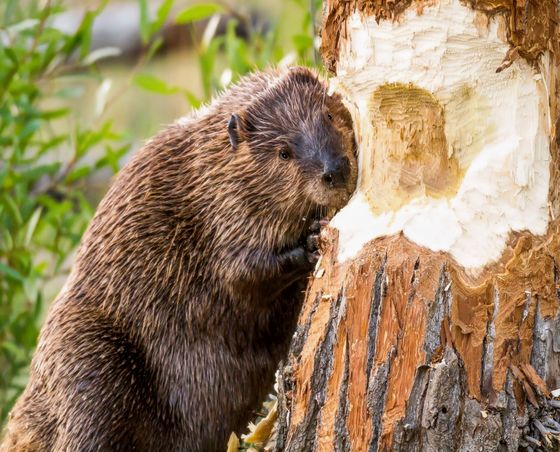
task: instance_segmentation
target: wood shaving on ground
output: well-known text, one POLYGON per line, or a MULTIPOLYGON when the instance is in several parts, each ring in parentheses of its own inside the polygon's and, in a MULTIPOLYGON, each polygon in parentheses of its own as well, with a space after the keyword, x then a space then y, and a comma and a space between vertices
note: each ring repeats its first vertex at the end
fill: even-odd
POLYGON ((277 419, 277 401, 274 402, 267 415, 255 425, 256 424, 250 424, 249 428, 252 433, 243 436, 243 440, 247 443, 258 445, 263 445, 267 443, 271 437, 274 426, 277 419))
POLYGON ((229 438, 227 448, 227 452, 237 452, 240 446, 240 442, 238 437, 237 436, 234 432, 232 432, 229 438))

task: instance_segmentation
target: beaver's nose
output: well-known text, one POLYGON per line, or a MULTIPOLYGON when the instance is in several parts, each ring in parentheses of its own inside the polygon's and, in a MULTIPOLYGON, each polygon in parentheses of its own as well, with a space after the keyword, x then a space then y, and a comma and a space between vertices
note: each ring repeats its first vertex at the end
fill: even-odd
POLYGON ((330 162, 325 168, 324 172, 322 176, 323 182, 330 188, 339 188, 345 186, 347 183, 350 172, 350 168, 349 159, 346 157, 342 157, 330 162))

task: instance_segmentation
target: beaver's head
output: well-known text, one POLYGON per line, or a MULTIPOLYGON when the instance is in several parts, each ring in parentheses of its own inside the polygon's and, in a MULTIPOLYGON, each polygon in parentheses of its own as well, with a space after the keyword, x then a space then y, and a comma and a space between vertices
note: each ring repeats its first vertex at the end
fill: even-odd
POLYGON ((274 193, 274 200, 287 209, 295 208, 316 215, 324 215, 343 206, 349 199, 356 187, 357 175, 356 146, 350 115, 337 94, 329 95, 325 84, 311 70, 304 68, 295 68, 288 71, 260 93, 255 93, 255 100, 241 111, 232 113, 228 126, 230 141, 235 152, 250 152, 255 165, 260 168, 274 193))

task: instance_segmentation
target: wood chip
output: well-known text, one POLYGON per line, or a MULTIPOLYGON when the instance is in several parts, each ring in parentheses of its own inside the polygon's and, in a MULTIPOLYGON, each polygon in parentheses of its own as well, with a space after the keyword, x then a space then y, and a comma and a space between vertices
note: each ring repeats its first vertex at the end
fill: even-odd
POLYGON ((529 401, 534 407, 538 408, 539 405, 534 392, 526 377, 523 373, 518 367, 511 363, 510 368, 514 376, 522 385, 525 393, 529 401))
POLYGON ((240 446, 240 442, 238 437, 237 436, 234 432, 232 432, 229 438, 227 448, 227 452, 237 452, 240 446))
POLYGON ((274 405, 265 418, 258 423, 250 434, 243 436, 244 442, 255 444, 263 444, 267 442, 271 435, 271 433, 277 418, 277 403, 274 403, 274 405))
POLYGON ((551 394, 546 384, 537 373, 533 366, 528 363, 521 363, 520 367, 522 371, 525 375, 533 387, 536 388, 539 392, 549 398, 551 394))
POLYGON ((318 279, 322 278, 325 272, 325 270, 324 268, 320 268, 316 271, 315 276, 315 278, 319 278, 318 279))

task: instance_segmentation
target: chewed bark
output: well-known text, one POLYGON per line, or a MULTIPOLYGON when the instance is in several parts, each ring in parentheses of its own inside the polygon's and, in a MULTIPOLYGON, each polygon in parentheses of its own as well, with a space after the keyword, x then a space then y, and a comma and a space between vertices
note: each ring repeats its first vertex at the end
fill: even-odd
MULTIPOLYGON (((542 450, 555 450, 560 444, 556 423, 560 423, 560 404, 551 397, 550 389, 560 387, 560 350, 557 346, 560 301, 555 290, 551 299, 526 278, 524 286, 518 284, 519 275, 494 268, 492 275, 473 288, 465 286, 455 263, 442 253, 427 252, 400 236, 375 241, 351 264, 337 265, 328 254, 323 261, 326 273, 310 287, 300 326, 280 382, 280 407, 279 450, 427 450, 476 450, 517 451, 519 447, 535 447, 538 441, 542 450), (305 344, 297 340, 305 336, 305 344), (466 298, 468 290, 475 290, 466 298)), ((558 256, 559 236, 556 229, 548 238, 547 249, 558 256)), ((537 260, 544 259, 536 243, 530 254, 537 260)), ((548 281, 555 288, 556 268, 552 266, 548 281)), ((336 232, 331 230, 331 244, 336 243, 336 232)))

